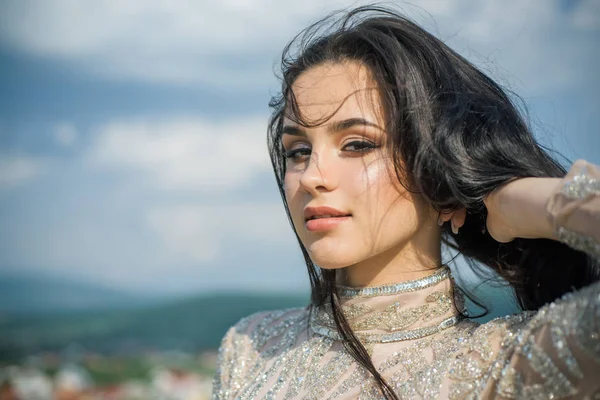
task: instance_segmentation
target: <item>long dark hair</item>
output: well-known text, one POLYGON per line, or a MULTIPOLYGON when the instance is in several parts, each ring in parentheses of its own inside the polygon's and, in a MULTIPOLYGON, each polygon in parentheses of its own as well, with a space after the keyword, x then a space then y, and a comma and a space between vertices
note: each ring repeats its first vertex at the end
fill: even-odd
MULTIPOLYGON (((308 127, 308 122, 302 121, 291 87, 298 76, 310 68, 326 62, 357 61, 367 66, 380 92, 397 178, 407 190, 419 194, 440 212, 466 207, 467 213, 465 224, 455 236, 447 226, 442 227, 442 241, 465 256, 473 270, 491 269, 511 285, 522 310, 534 310, 566 293, 597 280, 599 276, 598 264, 585 254, 558 242, 542 239, 516 239, 508 243, 498 243, 485 230, 486 213, 483 198, 500 185, 517 177, 563 177, 566 171, 535 139, 516 105, 499 85, 439 40, 414 23, 392 10, 374 6, 356 8, 337 17, 331 16, 309 27, 287 45, 282 55, 282 92, 269 103, 273 113, 269 124, 268 145, 277 182, 290 222, 291 218, 283 189, 286 164, 281 140, 284 115, 308 127)), ((307 266, 312 290, 311 307, 320 306, 327 302, 331 304, 337 328, 350 354, 372 374, 385 398, 397 399, 396 395, 376 369, 364 347, 354 335, 339 307, 336 289, 336 270, 325 270, 315 266, 301 241, 297 236, 307 266)))

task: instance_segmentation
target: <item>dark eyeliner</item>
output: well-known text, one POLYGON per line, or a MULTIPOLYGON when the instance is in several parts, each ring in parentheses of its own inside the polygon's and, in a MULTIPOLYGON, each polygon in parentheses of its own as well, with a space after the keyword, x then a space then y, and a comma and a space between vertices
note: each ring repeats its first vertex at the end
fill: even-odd
POLYGON ((347 151, 358 152, 366 152, 370 151, 379 147, 381 147, 369 141, 365 140, 356 140, 349 142, 344 145, 343 150, 347 151), (357 150, 345 150, 347 146, 353 146, 357 148, 357 150))

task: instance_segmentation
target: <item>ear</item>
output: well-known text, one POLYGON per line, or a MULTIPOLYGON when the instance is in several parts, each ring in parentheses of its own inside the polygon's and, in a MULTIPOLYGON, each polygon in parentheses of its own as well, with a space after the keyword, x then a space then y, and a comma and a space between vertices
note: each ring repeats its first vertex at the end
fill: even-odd
POLYGON ((461 208, 455 211, 447 212, 440 212, 438 218, 438 225, 443 225, 446 221, 451 221, 451 229, 454 234, 458 234, 459 228, 463 226, 466 218, 466 208, 461 208))

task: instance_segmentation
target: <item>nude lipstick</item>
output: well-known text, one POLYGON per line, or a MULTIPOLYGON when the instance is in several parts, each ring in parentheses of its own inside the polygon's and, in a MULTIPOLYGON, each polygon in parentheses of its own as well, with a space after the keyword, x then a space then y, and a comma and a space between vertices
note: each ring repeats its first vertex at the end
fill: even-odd
POLYGON ((342 223, 350 219, 351 214, 326 206, 321 206, 319 207, 307 207, 304 209, 305 225, 308 230, 314 232, 322 232, 330 230, 336 227, 342 223))

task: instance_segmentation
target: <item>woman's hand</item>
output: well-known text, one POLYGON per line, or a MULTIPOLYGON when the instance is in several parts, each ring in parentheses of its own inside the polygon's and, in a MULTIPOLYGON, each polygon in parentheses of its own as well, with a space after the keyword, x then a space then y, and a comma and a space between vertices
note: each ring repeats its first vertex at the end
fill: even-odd
POLYGON ((552 193, 561 182, 561 178, 520 178, 511 181, 499 187, 483 199, 488 212, 486 224, 489 234, 496 240, 503 243, 511 241, 516 238, 538 238, 557 239, 550 216, 546 210, 546 205, 552 193))
MULTIPOLYGON (((486 224, 488 233, 496 240, 503 243, 509 242, 518 237, 523 238, 540 238, 557 239, 549 216, 546 210, 546 205, 550 196, 560 182, 561 178, 518 178, 499 187, 485 197, 484 202, 488 212, 486 224)), ((447 221, 451 222, 452 230, 456 234, 463 225, 466 217, 466 210, 463 208, 452 212, 439 214, 439 224, 447 221)))
POLYGON ((515 203, 515 198, 519 196, 518 191, 525 190, 525 185, 520 184, 518 188, 511 184, 518 182, 513 180, 497 188, 485 197, 484 201, 487 211, 486 230, 497 242, 506 243, 519 236, 518 232, 518 228, 522 225, 519 220, 521 214, 515 204, 511 207, 511 203, 515 203))

